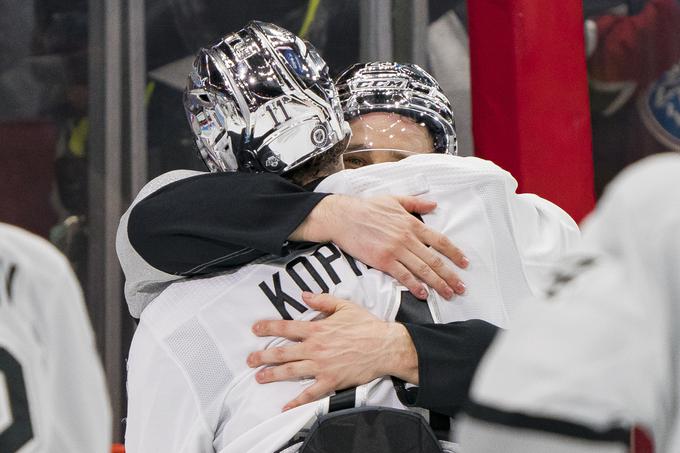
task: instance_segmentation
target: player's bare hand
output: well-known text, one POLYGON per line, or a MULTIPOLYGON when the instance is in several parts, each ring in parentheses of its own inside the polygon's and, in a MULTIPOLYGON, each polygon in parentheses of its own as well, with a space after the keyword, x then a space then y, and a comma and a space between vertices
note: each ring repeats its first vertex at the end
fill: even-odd
POLYGON ((313 378, 317 381, 285 406, 285 410, 320 399, 334 391, 367 383, 381 376, 392 375, 413 383, 418 384, 417 355, 409 334, 403 325, 381 321, 363 308, 350 302, 325 294, 316 295, 309 293, 303 293, 304 302, 313 309, 328 314, 327 318, 314 322, 296 321, 259 321, 253 327, 253 332, 258 336, 280 336, 299 342, 295 344, 251 353, 246 360, 250 367, 270 366, 256 373, 256 379, 260 384, 305 378, 313 378))
POLYGON ((431 287, 447 300, 455 294, 464 294, 465 286, 452 267, 442 256, 446 257, 461 268, 467 267, 468 261, 461 250, 445 236, 429 228, 409 213, 427 214, 436 208, 436 203, 416 197, 400 196, 382 196, 362 199, 343 195, 330 195, 322 200, 289 239, 317 242, 335 242, 346 252, 368 265, 389 274, 410 290, 417 298, 424 299, 428 296, 424 283, 431 287))

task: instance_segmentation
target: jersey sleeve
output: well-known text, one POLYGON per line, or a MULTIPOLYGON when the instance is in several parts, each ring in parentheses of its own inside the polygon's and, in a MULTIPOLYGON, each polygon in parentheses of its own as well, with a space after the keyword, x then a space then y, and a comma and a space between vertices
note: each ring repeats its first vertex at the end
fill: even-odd
POLYGON ((567 213, 553 203, 533 194, 518 194, 511 192, 509 203, 515 231, 515 235, 522 258, 530 286, 534 294, 542 294, 560 258, 579 244, 581 235, 577 224, 567 213))
MULTIPOLYGON (((125 296, 130 313, 134 318, 139 318, 143 310, 168 284, 182 277, 164 271, 158 263, 149 263, 132 244, 141 239, 129 236, 129 227, 131 212, 135 210, 138 204, 162 188, 176 182, 202 174, 200 172, 184 170, 180 170, 166 173, 152 180, 144 186, 120 220, 116 237, 116 252, 125 277, 125 296)), ((139 224, 138 229, 144 231, 144 226, 139 224)), ((166 221, 160 218, 155 221, 166 221)))
POLYGON ((413 388, 413 396, 412 405, 455 417, 467 399, 471 382, 479 363, 497 332, 499 327, 478 319, 442 324, 420 324, 404 323, 416 349, 418 360, 419 386, 413 388))
POLYGON ((285 255, 287 238, 326 194, 309 192, 276 175, 270 174, 250 174, 233 172, 197 175, 168 184, 136 203, 131 210, 127 228, 131 243, 145 260, 164 272, 182 275, 204 274, 247 263, 264 254, 285 255))
POLYGON ((669 397, 664 388, 669 365, 663 356, 665 332, 657 315, 649 313, 643 297, 625 290, 627 276, 616 265, 584 257, 561 269, 557 284, 565 287, 552 289, 558 294, 527 303, 518 314, 512 328, 499 335, 482 362, 471 391, 471 400, 460 428, 460 439, 467 452, 475 453, 496 451, 493 446, 504 445, 504 451, 529 453, 551 451, 570 453, 603 452, 627 452, 631 429, 637 425, 649 430, 664 423, 663 408, 669 397))
POLYGON ((183 370, 164 349, 162 344, 142 320, 135 334, 128 361, 127 393, 128 397, 128 414, 126 423, 125 444, 127 453, 167 452, 186 453, 213 453, 213 432, 209 428, 204 418, 196 395, 184 374, 183 370))
POLYGON ((182 277, 213 273, 246 264, 266 254, 281 255, 288 253, 288 237, 326 194, 310 192, 274 174, 218 173, 205 173, 183 170, 178 170, 161 175, 145 186, 121 219, 117 234, 117 253, 126 278, 126 296, 131 314, 137 318, 163 285, 182 277))

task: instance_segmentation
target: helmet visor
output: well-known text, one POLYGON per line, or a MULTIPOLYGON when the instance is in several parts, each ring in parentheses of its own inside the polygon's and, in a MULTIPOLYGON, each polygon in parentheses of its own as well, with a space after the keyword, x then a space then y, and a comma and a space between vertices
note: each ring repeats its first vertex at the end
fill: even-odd
POLYGON ((401 151, 415 154, 430 153, 435 151, 434 140, 433 136, 426 124, 395 112, 372 112, 355 117, 349 121, 352 132, 352 136, 347 149, 347 153, 360 151, 381 150, 401 151))

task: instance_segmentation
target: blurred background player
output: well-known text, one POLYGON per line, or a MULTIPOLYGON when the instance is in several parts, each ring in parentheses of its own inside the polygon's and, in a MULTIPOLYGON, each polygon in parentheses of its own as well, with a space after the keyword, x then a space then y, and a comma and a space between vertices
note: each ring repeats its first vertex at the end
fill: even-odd
POLYGON ((606 185, 625 167, 649 155, 666 151, 680 151, 680 98, 677 93, 680 85, 680 0, 620 1, 605 1, 599 6, 596 1, 586 0, 584 4, 586 11, 589 47, 588 64, 593 132, 593 153, 595 168, 595 188, 599 197, 606 185))
POLYGON ((500 335, 485 358, 475 379, 461 434, 465 451, 471 453, 496 452, 501 444, 506 452, 621 453, 632 451, 676 452, 680 447, 680 393, 678 376, 680 372, 680 304, 680 210, 680 191, 677 180, 680 170, 680 156, 674 153, 650 157, 626 169, 608 188, 595 212, 584 227, 584 247, 563 262, 549 296, 527 303, 517 315, 513 329, 500 335), (648 436, 642 450, 633 449, 635 426, 648 436))
POLYGON ((80 288, 67 260, 48 243, 39 237, 7 224, 0 224, 0 352, 0 451, 9 453, 38 452, 53 452, 106 453, 111 449, 111 416, 102 367, 96 352, 93 333, 90 326, 80 288))

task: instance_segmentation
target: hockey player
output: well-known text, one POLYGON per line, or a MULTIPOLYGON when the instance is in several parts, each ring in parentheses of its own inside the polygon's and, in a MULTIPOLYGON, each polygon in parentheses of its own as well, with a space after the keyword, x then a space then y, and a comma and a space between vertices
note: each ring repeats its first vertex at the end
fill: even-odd
MULTIPOLYGON (((398 162, 340 173, 321 182, 326 189, 341 192, 366 192, 428 195, 440 200, 440 210, 423 218, 447 236, 458 235, 473 251, 476 264, 468 276, 476 290, 453 304, 431 293, 427 304, 411 302, 394 279, 351 258, 332 244, 316 246, 283 258, 262 260, 225 275, 175 282, 143 310, 130 354, 128 386, 129 402, 126 442, 129 451, 207 451, 262 452, 278 450, 319 415, 341 407, 372 405, 403 408, 390 379, 379 378, 351 393, 349 399, 328 398, 281 413, 281 406, 312 383, 308 381, 292 381, 260 386, 254 378, 255 372, 244 362, 249 351, 285 344, 284 339, 260 338, 251 334, 250 326, 259 319, 313 320, 319 313, 309 309, 301 295, 305 291, 322 291, 353 298, 382 320, 413 317, 436 322, 481 318, 503 327, 517 304, 540 287, 537 269, 550 262, 578 234, 572 220, 557 207, 534 196, 514 194, 516 184, 510 175, 487 161, 442 155, 414 157, 398 162)), ((342 120, 340 111, 332 109, 334 92, 315 62, 316 56, 289 33, 269 25, 254 23, 199 55, 193 80, 197 103, 189 106, 200 139, 202 132, 225 145, 201 150, 213 167, 250 166, 289 170, 284 175, 304 184, 334 172, 338 167, 337 141, 342 120), (272 78, 263 90, 247 73, 253 69, 272 78), (210 128, 226 117, 224 133, 210 128), (243 141, 245 131, 259 132, 252 141, 243 141), (284 146, 295 136, 295 147, 284 146)), ((405 339, 405 329, 394 323, 393 338, 405 339)), ((386 366, 382 373, 406 378, 397 368, 386 366)))
POLYGON ((638 427, 652 437, 655 452, 662 453, 680 452, 680 350, 680 209, 680 188, 677 183, 680 172, 680 157, 676 154, 658 154, 633 165, 612 182, 585 228, 583 249, 566 260, 558 273, 550 295, 526 304, 518 313, 512 330, 502 333, 485 358, 473 385, 472 400, 461 428, 461 441, 466 453, 497 452, 500 444, 505 452, 620 453, 637 450, 630 449, 632 427, 638 427))
POLYGON ((18 228, 0 223, 0 326, 0 451, 8 453, 48 452, 105 453, 111 449, 111 416, 102 367, 96 352, 93 335, 79 286, 67 260, 46 241, 18 228))

